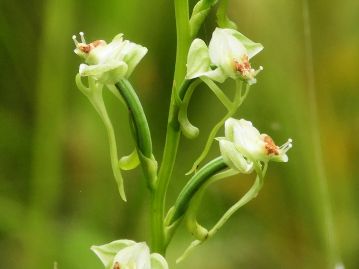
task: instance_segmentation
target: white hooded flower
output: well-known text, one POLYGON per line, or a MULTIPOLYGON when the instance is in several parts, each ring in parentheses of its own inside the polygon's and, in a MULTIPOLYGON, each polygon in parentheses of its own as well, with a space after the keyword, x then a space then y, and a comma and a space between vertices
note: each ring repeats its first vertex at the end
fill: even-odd
POLYGON ((287 162, 288 160, 286 153, 292 146, 292 140, 288 139, 286 143, 279 147, 275 144, 272 138, 266 134, 262 134, 253 126, 251 122, 243 119, 239 120, 229 118, 225 123, 225 138, 220 138, 219 141, 225 141, 233 147, 227 146, 226 150, 220 150, 226 155, 234 156, 233 152, 237 152, 239 157, 237 159, 245 158, 245 160, 253 162, 260 161, 267 162, 271 160, 281 162, 287 162))
POLYGON ((168 265, 166 261, 160 254, 154 253, 150 254, 150 250, 145 242, 137 243, 133 241, 129 240, 117 240, 110 243, 104 245, 98 246, 92 246, 91 248, 100 259, 104 265, 106 269, 168 269, 168 265))
POLYGON ((91 43, 87 44, 84 37, 84 33, 80 32, 81 42, 77 41, 76 36, 72 36, 76 46, 74 52, 85 59, 85 64, 80 64, 79 72, 81 76, 91 76, 102 83, 107 84, 112 84, 117 82, 122 79, 127 78, 130 76, 134 69, 147 52, 147 48, 123 39, 123 34, 119 34, 113 38, 112 42, 108 44, 103 40, 97 40, 91 43))
POLYGON ((262 68, 261 66, 259 70, 254 70, 250 65, 249 60, 263 49, 263 47, 260 43, 256 43, 250 40, 239 32, 232 29, 228 29, 216 28, 213 34, 208 47, 202 39, 195 39, 192 43, 189 52, 187 62, 187 79, 192 79, 198 77, 204 76, 221 83, 225 81, 228 78, 236 79, 241 78, 251 84, 256 83, 255 76, 262 68))

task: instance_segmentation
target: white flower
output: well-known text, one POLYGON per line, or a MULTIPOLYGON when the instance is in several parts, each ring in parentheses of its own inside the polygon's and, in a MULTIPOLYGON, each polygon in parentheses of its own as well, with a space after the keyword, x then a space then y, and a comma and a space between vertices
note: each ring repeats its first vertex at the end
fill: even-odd
MULTIPOLYGON (((286 143, 279 147, 274 142, 270 136, 266 134, 262 134, 253 126, 251 122, 243 119, 239 120, 229 118, 225 123, 225 138, 220 138, 219 141, 225 141, 233 147, 228 146, 222 150, 222 154, 225 160, 230 158, 224 156, 235 156, 234 152, 238 152, 238 158, 237 163, 244 162, 240 158, 253 162, 260 161, 267 162, 271 160, 281 162, 287 162, 288 160, 286 153, 292 146, 292 139, 288 139, 286 143)), ((235 157, 231 157, 232 163, 235 157)))
POLYGON ((145 55, 147 52, 147 48, 123 39, 123 34, 119 34, 113 38, 112 42, 108 44, 103 40, 97 40, 91 43, 87 44, 84 37, 84 33, 80 32, 81 42, 77 41, 76 36, 72 37, 75 43, 76 47, 74 51, 76 54, 84 58, 86 64, 81 64, 79 70, 80 76, 91 76, 102 83, 107 84, 112 84, 117 82, 122 79, 129 77, 137 65, 145 55))
POLYGON ((150 251, 147 245, 143 242, 139 243, 129 240, 117 240, 110 243, 104 245, 98 246, 92 246, 91 248, 100 259, 104 265, 106 269, 168 269, 168 265, 166 261, 160 254, 154 253, 150 254, 150 251))
POLYGON ((256 82, 255 77, 262 68, 261 66, 259 70, 254 70, 250 65, 249 60, 263 49, 263 47, 260 43, 256 43, 250 40, 239 32, 232 29, 226 29, 216 28, 208 47, 202 39, 195 39, 192 43, 189 50, 187 62, 187 79, 192 79, 198 77, 204 76, 221 83, 225 81, 228 78, 236 79, 240 78, 247 81, 250 85, 256 82))

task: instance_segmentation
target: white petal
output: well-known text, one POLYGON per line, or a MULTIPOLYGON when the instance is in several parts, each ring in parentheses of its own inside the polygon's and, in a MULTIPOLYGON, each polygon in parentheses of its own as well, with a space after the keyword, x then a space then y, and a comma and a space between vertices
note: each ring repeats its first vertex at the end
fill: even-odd
POLYGON ((242 173, 248 173, 252 172, 253 168, 253 164, 252 162, 248 162, 241 153, 237 150, 235 144, 227 140, 223 139, 222 138, 219 142, 221 154, 225 162, 229 167, 242 173))
POLYGON ((191 44, 187 58, 187 79, 190 79, 198 77, 207 72, 210 71, 210 60, 207 46, 203 40, 199 39, 195 39, 191 44))
POLYGON ((150 252, 148 246, 144 243, 137 243, 135 244, 130 246, 123 249, 117 253, 113 261, 112 267, 113 266, 114 266, 117 261, 121 267, 122 265, 125 269, 127 265, 129 268, 144 269, 151 269, 150 256, 150 252))
POLYGON ((227 137, 230 141, 234 141, 234 134, 233 130, 235 125, 238 120, 237 120, 233 118, 230 118, 225 121, 225 133, 226 139, 227 137))
POLYGON ((122 61, 118 61, 120 62, 112 62, 105 64, 91 65, 81 64, 80 67, 79 72, 81 76, 92 76, 97 80, 98 80, 105 84, 111 84, 115 83, 124 78, 125 78, 128 69, 126 63, 122 61))
POLYGON ((110 64, 103 64, 91 65, 81 64, 79 68, 79 72, 81 76, 98 76, 104 73, 117 68, 121 66, 124 66, 124 62, 114 62, 110 64))
POLYGON ((201 73, 198 73, 197 76, 202 77, 206 77, 210 79, 219 83, 223 83, 227 78, 227 76, 223 73, 222 69, 218 68, 215 69, 210 71, 209 71, 201 73))
POLYGON ((117 240, 104 245, 96 246, 92 246, 91 249, 99 258, 103 264, 107 267, 112 263, 115 256, 119 251, 127 247, 135 244, 135 242, 130 240, 117 240))
POLYGON ((124 55, 123 59, 127 64, 128 65, 128 69, 125 77, 129 77, 132 73, 135 68, 142 59, 146 54, 149 50, 147 48, 137 44, 130 42, 122 49, 125 56, 124 55))
POLYGON ((216 28, 213 33, 212 38, 209 45, 209 53, 211 62, 222 69, 226 75, 232 78, 236 78, 235 61, 240 62, 247 53, 245 48, 240 41, 231 34, 230 29, 226 29, 216 28))
POLYGON ((265 145, 258 130, 253 126, 251 122, 242 119, 235 122, 233 130, 234 142, 237 148, 243 155, 252 160, 261 160, 266 157, 265 154, 265 145))
POLYGON ((232 35, 243 44, 243 45, 246 49, 249 59, 251 58, 260 52, 263 48, 262 44, 253 42, 253 41, 249 39, 245 36, 239 32, 234 30, 230 30, 232 35))

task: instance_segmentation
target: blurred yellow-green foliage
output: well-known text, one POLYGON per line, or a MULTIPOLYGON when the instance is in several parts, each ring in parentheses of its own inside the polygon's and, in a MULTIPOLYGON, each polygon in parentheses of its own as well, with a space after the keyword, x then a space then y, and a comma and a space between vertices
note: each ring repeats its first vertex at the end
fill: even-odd
MULTIPOLYGON (((2 0, 0 6, 0 268, 52 268, 55 260, 59 269, 102 268, 100 262, 89 249, 90 245, 106 243, 115 239, 126 238, 142 241, 148 239, 148 196, 139 171, 125 172, 128 203, 121 202, 111 171, 106 134, 97 114, 73 83, 80 61, 73 51, 72 34, 84 31, 89 39, 110 39, 119 32, 125 33, 125 37, 149 48, 149 52, 131 78, 147 112, 153 137, 156 156, 160 159, 163 145, 175 57, 175 25, 173 0, 109 0, 105 1, 63 0, 2 0)), ((252 121, 261 131, 270 133, 279 144, 289 137, 294 139, 294 147, 289 153, 290 163, 271 164, 264 187, 257 199, 239 211, 219 233, 176 268, 240 268, 257 269, 280 268, 325 268, 328 238, 337 237, 335 243, 347 268, 359 268, 359 202, 357 192, 359 188, 359 0, 326 0, 308 1, 311 21, 316 100, 307 81, 309 66, 306 57, 302 1, 266 0, 231 0, 229 14, 244 34, 264 45, 265 49, 254 61, 255 66, 261 65, 265 68, 237 115, 252 121), (335 232, 326 231, 321 178, 327 179, 335 232), (318 149, 322 150, 322 159, 318 158, 318 149)), ((196 141, 182 140, 174 178, 169 191, 170 204, 187 180, 184 174, 200 151, 210 127, 220 118, 224 111, 209 91, 204 88, 195 93, 190 109, 190 118, 202 131, 196 141)), ((201 221, 208 227, 248 188, 253 179, 249 177, 227 179, 212 187, 205 198, 201 221)), ((108 93, 106 97, 116 129, 121 154, 128 154, 133 146, 128 129, 127 110, 108 93)), ((192 239, 182 228, 178 233, 169 249, 171 265, 192 239)), ((211 14, 200 33, 208 41, 215 26, 215 15, 211 14)), ((210 158, 218 155, 218 147, 214 145, 210 158)))

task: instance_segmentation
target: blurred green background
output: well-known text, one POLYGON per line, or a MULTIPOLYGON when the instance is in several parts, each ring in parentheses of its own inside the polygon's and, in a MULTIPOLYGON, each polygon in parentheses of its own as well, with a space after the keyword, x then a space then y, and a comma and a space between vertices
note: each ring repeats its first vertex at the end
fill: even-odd
MULTIPOLYGON (((80 60, 73 52, 72 35, 84 30, 88 40, 102 39, 109 40, 119 32, 125 33, 125 37, 148 48, 149 52, 131 78, 147 112, 157 158, 161 158, 174 64, 176 35, 173 2, 168 0, 143 1, 139 0, 78 1, 66 0, 2 0, 0 6, 0 268, 52 268, 55 260, 59 269, 102 268, 100 262, 88 248, 93 244, 102 244, 122 237, 139 241, 147 240, 149 233, 148 220, 149 198, 139 170, 125 172, 128 203, 121 202, 111 171, 106 133, 98 116, 87 100, 75 86, 74 79, 80 60)), ((294 139, 294 148, 289 152, 290 162, 270 164, 265 185, 258 198, 238 212, 219 233, 175 268, 212 269, 323 268, 329 252, 328 242, 336 237, 334 247, 338 249, 347 268, 359 268, 359 176, 359 75, 359 0, 325 0, 309 1, 312 37, 315 89, 307 82, 311 69, 305 52, 308 41, 304 33, 303 1, 265 0, 240 1, 231 0, 229 13, 241 32, 264 45, 264 51, 254 59, 253 65, 265 68, 237 115, 252 121, 263 132, 269 133, 280 144, 290 137, 294 139), (333 230, 327 230, 323 186, 323 178, 327 182, 332 208, 333 230)), ((201 129, 200 137, 195 141, 182 140, 174 177, 169 192, 170 205, 187 179, 184 175, 200 152, 209 129, 225 111, 205 87, 194 94, 190 109, 190 120, 201 129)), ((223 181, 210 188, 199 220, 209 228, 248 188, 253 179, 249 177, 238 177, 223 181)), ((118 137, 120 155, 128 154, 132 149, 126 109, 107 92, 106 97, 118 137)), ((180 229, 169 249, 169 258, 172 265, 192 239, 184 229, 180 229)), ((208 42, 215 25, 215 15, 211 13, 200 34, 208 42)), ((214 145, 208 160, 219 154, 218 146, 214 145)), ((229 82, 226 91, 230 94, 233 89, 229 82)))

